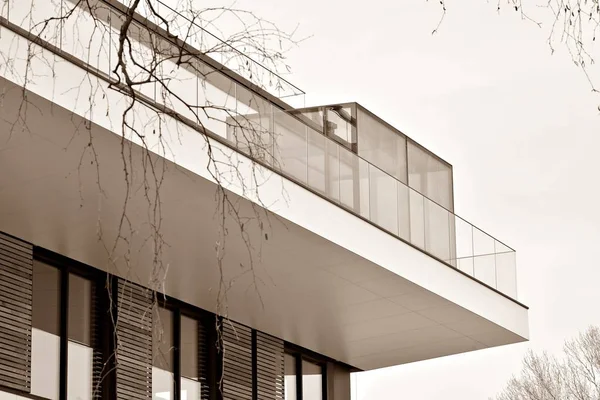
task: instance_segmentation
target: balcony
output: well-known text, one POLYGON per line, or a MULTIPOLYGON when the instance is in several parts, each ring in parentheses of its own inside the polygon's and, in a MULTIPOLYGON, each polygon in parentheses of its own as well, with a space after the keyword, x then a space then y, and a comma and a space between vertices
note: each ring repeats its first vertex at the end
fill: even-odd
MULTIPOLYGON (((187 31, 186 44, 197 44, 200 51, 190 47, 190 54, 197 54, 180 67, 176 64, 178 55, 165 51, 162 61, 170 94, 154 82, 140 85, 139 93, 152 103, 157 103, 178 114, 189 123, 219 140, 225 139, 227 144, 328 200, 450 266, 513 299, 517 299, 515 250, 453 213, 452 167, 447 163, 380 119, 357 103, 307 108, 292 108, 281 99, 302 103, 304 94, 300 89, 234 49, 227 50, 235 55, 224 59, 224 51, 209 53, 229 65, 223 66, 201 52, 227 45, 189 19, 160 2, 171 22, 174 35, 187 31), (213 104, 222 108, 199 112, 189 107, 213 104), (245 79, 243 75, 253 79, 255 83, 245 79)), ((98 34, 93 25, 77 24, 77 16, 56 28, 59 33, 48 41, 76 60, 87 60, 103 76, 109 79, 115 67, 118 33, 116 27, 124 19, 118 3, 96 0, 98 6, 93 11, 99 19, 107 21, 106 33, 98 34), (78 32, 77 41, 65 32, 78 32), (106 54, 106 57, 89 58, 91 54, 106 54)), ((132 54, 142 60, 150 56, 144 44, 150 41, 143 25, 146 21, 140 17, 131 27, 131 35, 139 41, 132 54)), ((55 11, 50 3, 36 3, 30 23, 32 27, 55 11)), ((11 11, 9 21, 19 25, 27 18, 28 7, 23 6, 11 11)), ((81 18, 89 18, 89 9, 77 8, 81 18)), ((173 40, 166 35, 157 37, 165 42, 166 49, 173 40)), ((144 77, 144 71, 138 70, 134 78, 144 77)))
MULTIPOLYGON (((255 257, 261 257, 257 271, 261 298, 248 288, 257 283, 240 272, 240 265, 247 262, 245 243, 232 233, 228 239, 228 253, 222 268, 227 278, 236 281, 227 296, 230 318, 362 369, 370 369, 527 340, 527 309, 516 301, 514 251, 453 214, 451 167, 355 103, 311 108, 292 108, 280 98, 276 84, 270 92, 237 73, 189 46, 189 61, 179 67, 170 49, 177 40, 137 15, 130 33, 137 43, 133 55, 146 58, 147 26, 151 26, 166 49, 161 62, 168 79, 169 93, 154 82, 139 85, 137 115, 143 117, 150 108, 170 111, 161 123, 167 146, 152 135, 145 136, 165 174, 161 205, 163 216, 162 230, 168 246, 163 259, 170 267, 165 293, 213 312, 219 279, 214 254, 215 234, 221 227, 215 219, 215 183, 207 169, 207 141, 212 144, 218 156, 240 163, 238 172, 260 191, 260 203, 253 192, 239 189, 239 175, 225 171, 227 188, 250 221, 256 207, 284 223, 273 223, 266 242, 254 220, 245 227, 257 240, 255 257), (202 114, 185 105, 202 106, 210 102, 218 106, 202 114)), ((14 135, 0 157, 0 169, 15 172, 2 177, 0 196, 0 230, 93 266, 107 269, 106 250, 99 241, 96 228, 101 220, 107 237, 115 233, 124 197, 119 130, 115 126, 125 107, 122 93, 110 89, 123 6, 113 0, 93 0, 93 11, 78 8, 79 16, 56 27, 60 35, 38 40, 35 22, 55 12, 50 1, 36 1, 31 27, 22 25, 21 7, 4 16, 0 47, 17 60, 25 60, 28 40, 48 60, 55 58, 66 62, 42 63, 36 67, 42 76, 56 76, 52 86, 40 80, 28 84, 28 96, 36 111, 29 114, 28 126, 34 135, 14 135), (89 140, 88 133, 73 136, 73 124, 90 127, 102 175, 98 177, 94 159, 76 171, 89 140), (93 114, 87 103, 74 100, 73 83, 88 82, 92 75, 95 86, 79 85, 78 95, 94 100, 93 114), (100 27, 89 24, 89 11, 106 23, 100 27), (66 32, 78 32, 77 44, 66 32)), ((135 234, 128 260, 141 284, 152 270, 152 255, 144 239, 149 231, 147 214, 148 202, 141 190, 132 194, 130 223, 135 234)), ((19 111, 19 96, 6 96, 1 121, 5 136, 19 111)), ((0 69, 3 91, 20 94, 21 76, 16 75, 17 67, 0 69)), ((139 138, 130 136, 132 159, 143 159, 139 138)), ((183 30, 189 22, 183 16, 173 15, 183 30)), ((235 232, 235 222, 227 221, 230 232, 235 232)), ((138 164, 134 176, 144 175, 138 164)), ((149 123, 139 118, 141 128, 149 123)))
POLYGON ((272 104, 262 103, 254 97, 252 101, 260 112, 240 116, 226 120, 229 142, 245 154, 264 163, 288 178, 427 254, 514 299, 517 297, 515 251, 500 241, 453 213, 452 167, 444 161, 380 119, 360 105, 355 103, 287 110, 279 110, 272 104))

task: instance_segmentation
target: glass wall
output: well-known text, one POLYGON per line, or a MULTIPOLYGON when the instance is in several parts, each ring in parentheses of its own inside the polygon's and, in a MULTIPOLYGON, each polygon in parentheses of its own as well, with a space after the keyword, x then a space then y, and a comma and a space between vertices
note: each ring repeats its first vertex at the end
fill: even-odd
POLYGON ((406 137, 392 129, 375 117, 361 107, 358 107, 357 115, 358 135, 358 155, 371 163, 403 183, 407 183, 406 137))
POLYGON ((32 322, 31 379, 31 393, 50 400, 55 400, 59 399, 60 351, 60 273, 58 269, 38 261, 34 261, 33 270, 33 299, 32 322))
POLYGON ((453 211, 452 171, 450 166, 414 142, 408 141, 408 185, 428 198, 432 200, 448 210, 453 211))
POLYGON ((153 335, 153 355, 152 378, 152 392, 153 400, 172 400, 174 397, 174 380, 173 367, 174 363, 173 338, 173 315, 172 311, 159 307, 154 319, 155 320, 153 335))
POLYGON ((92 398, 93 389, 92 376, 93 370, 92 325, 92 282, 75 274, 69 274, 68 326, 68 353, 67 390, 69 399, 87 400, 92 398))
POLYGON ((186 316, 181 316, 181 348, 180 355, 181 377, 181 400, 200 400, 201 390, 201 386, 200 379, 201 373, 198 361, 199 359, 199 350, 198 346, 199 334, 199 321, 186 316))
POLYGON ((324 131, 325 135, 333 139, 348 148, 353 149, 357 141, 356 132, 356 125, 353 121, 353 106, 331 106, 324 109, 325 120, 324 125, 324 131))
POLYGON ((302 386, 303 400, 323 400, 323 383, 322 366, 306 360, 302 360, 302 386))
POLYGON ((324 397, 324 390, 326 390, 324 386, 324 364, 314 362, 305 358, 302 352, 293 354, 285 353, 284 365, 285 369, 285 400, 322 400, 324 397), (299 399, 299 393, 302 393, 299 399))
POLYGON ((296 357, 293 355, 285 353, 284 358, 285 380, 285 400, 297 400, 297 396, 296 357))

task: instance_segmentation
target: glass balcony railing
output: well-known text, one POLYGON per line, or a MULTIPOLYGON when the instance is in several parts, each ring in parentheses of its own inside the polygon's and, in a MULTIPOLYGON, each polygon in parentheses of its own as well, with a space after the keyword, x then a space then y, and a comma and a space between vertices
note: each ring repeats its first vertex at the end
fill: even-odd
MULTIPOLYGON (((162 17, 169 22, 169 32, 193 47, 264 90, 295 107, 303 107, 305 100, 305 92, 284 78, 251 57, 254 56, 265 59, 264 54, 253 54, 249 56, 223 40, 198 24, 194 15, 189 10, 189 15, 175 9, 168 3, 178 3, 174 1, 156 0, 157 6, 162 17)), ((265 33, 262 41, 272 41, 274 48, 279 45, 277 38, 271 33, 265 33)), ((156 25, 161 26, 161 21, 155 20, 156 25)), ((250 51, 251 45, 245 51, 250 51)), ((262 33, 256 31, 257 35, 262 33)))
MULTIPOLYGON (((178 57, 165 50, 160 62, 168 92, 161 84, 150 82, 139 85, 139 92, 176 112, 213 136, 291 180, 424 252, 512 298, 517 298, 515 251, 512 249, 353 152, 337 135, 327 136, 305 115, 287 111, 260 94, 260 90, 252 90, 223 72, 208 65, 199 57, 187 55, 184 64, 178 63, 178 57), (195 110, 211 105, 200 112, 195 110)), ((91 8, 97 17, 94 24, 84 8, 56 28, 60 36, 46 39, 65 52, 87 62, 110 77, 115 67, 119 30, 124 14, 100 0, 88 0, 100 6, 91 8), (77 43, 65 32, 78 32, 77 43), (97 23, 104 21, 105 27, 99 30, 97 23)), ((156 56, 148 51, 147 27, 134 22, 130 30, 133 56, 149 62, 156 56)), ((26 16, 13 12, 8 15, 11 22, 22 26, 24 18, 28 19, 32 33, 37 34, 35 26, 54 12, 47 1, 38 0, 33 14, 26 16)), ((172 47, 172 38, 160 36, 152 38, 154 46, 162 48, 172 47)), ((136 71, 130 62, 130 73, 142 81, 144 70, 136 71)), ((185 26, 186 18, 180 17, 179 26, 185 26)))
POLYGON ((276 171, 390 233, 457 269, 511 297, 516 299, 516 263, 514 250, 362 158, 334 139, 328 137, 288 112, 268 106, 259 113, 239 116, 237 121, 228 121, 228 139, 238 150, 268 165, 276 171))

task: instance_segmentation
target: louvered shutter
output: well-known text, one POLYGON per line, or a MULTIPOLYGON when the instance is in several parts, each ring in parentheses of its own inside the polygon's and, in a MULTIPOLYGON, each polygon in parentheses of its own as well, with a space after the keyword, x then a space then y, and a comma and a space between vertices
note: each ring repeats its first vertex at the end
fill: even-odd
POLYGON ((92 326, 91 333, 91 345, 93 350, 92 369, 92 389, 93 399, 102 399, 102 392, 101 387, 102 381, 103 365, 104 363, 102 355, 102 312, 103 314, 100 292, 102 289, 98 283, 94 282, 92 285, 91 301, 92 299, 91 315, 92 326))
POLYGON ((120 279, 118 284, 117 357, 117 398, 121 400, 128 400, 132 399, 143 400, 152 399, 152 298, 147 289, 120 279))
POLYGON ((12 388, 26 392, 30 392, 31 384, 31 340, 32 314, 33 250, 31 245, 7 235, 0 233, 0 385, 12 388))
POLYGON ((258 400, 282 400, 285 398, 284 391, 285 384, 284 357, 284 341, 261 332, 257 332, 256 336, 257 390, 258 400))
POLYGON ((223 356, 223 386, 222 388, 224 400, 252 400, 253 387, 252 370, 252 329, 232 321, 224 321, 222 332, 223 356))

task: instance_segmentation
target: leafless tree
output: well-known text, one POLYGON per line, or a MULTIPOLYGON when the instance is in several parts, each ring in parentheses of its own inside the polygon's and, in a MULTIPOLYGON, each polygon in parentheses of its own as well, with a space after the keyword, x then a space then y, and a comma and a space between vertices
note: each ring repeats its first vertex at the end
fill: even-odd
MULTIPOLYGON (((588 81, 592 91, 598 93, 597 86, 598 72, 595 67, 595 58, 596 51, 594 47, 600 25, 600 0, 498 0, 495 6, 498 12, 516 12, 524 20, 537 26, 547 32, 547 44, 553 55, 559 46, 563 46, 570 56, 575 66, 583 72, 588 81)), ((445 0, 440 0, 441 14, 440 20, 432 33, 438 33, 446 16, 450 12, 445 0)))
MULTIPOLYGON (((220 221, 218 239, 214 244, 216 264, 220 270, 216 309, 218 314, 227 317, 227 295, 231 284, 223 275, 223 264, 228 236, 234 234, 241 237, 246 248, 247 262, 240 266, 240 274, 250 274, 259 295, 260 280, 254 270, 262 241, 268 240, 270 220, 258 191, 263 181, 256 163, 242 165, 239 159, 215 144, 225 143, 277 169, 277 139, 262 118, 272 112, 260 109, 261 101, 249 90, 244 100, 215 98, 210 88, 220 76, 230 70, 242 76, 258 87, 283 97, 296 94, 281 76, 290 72, 285 53, 300 42, 295 31, 288 32, 249 11, 231 7, 203 8, 194 0, 180 0, 174 4, 164 0, 3 0, 0 9, 2 27, 18 34, 8 50, 0 52, 0 71, 22 86, 22 101, 8 137, 26 133, 29 113, 38 111, 26 97, 30 88, 47 80, 55 80, 65 58, 85 71, 84 78, 73 83, 69 90, 78 105, 78 116, 93 122, 96 115, 110 115, 112 94, 117 93, 128 102, 117 120, 110 120, 114 131, 122 136, 119 154, 126 189, 119 221, 98 221, 97 234, 106 251, 107 269, 120 275, 134 277, 131 261, 133 257, 131 243, 137 232, 130 219, 132 195, 142 190, 147 206, 149 234, 144 241, 152 253, 152 273, 150 277, 136 277, 149 287, 154 300, 151 311, 157 321, 157 335, 162 336, 157 307, 168 271, 163 258, 163 249, 168 246, 162 234, 162 194, 166 165, 161 158, 171 155, 170 144, 182 140, 182 127, 191 128, 202 138, 208 158, 206 168, 216 185, 215 196, 218 206, 214 214, 220 221), (241 188, 242 195, 254 199, 252 215, 240 213, 240 200, 227 189, 233 182, 241 188), (195 98, 190 98, 181 90, 191 75, 198 88, 195 98), (106 237, 104 226, 117 222, 117 236, 106 237), (215 123, 226 127, 226 137, 210 131, 215 123), (259 228, 260 235, 250 236, 249 225, 259 228), (134 156, 135 146, 141 146, 142 158, 134 156), (225 67, 216 69, 210 59, 220 62, 225 67)), ((90 124, 74 124, 72 136, 84 135, 87 145, 82 148, 67 150, 81 153, 79 169, 86 162, 95 164, 99 192, 105 192, 101 186, 103 166, 99 161, 90 124)), ((113 293, 107 278, 107 292, 113 293)))
POLYGON ((600 399, 600 328, 593 325, 573 339, 565 342, 563 357, 557 358, 544 353, 538 355, 530 351, 524 358, 521 374, 510 379, 505 389, 496 399, 501 400, 595 400, 600 399))

